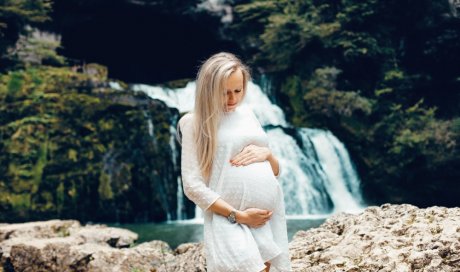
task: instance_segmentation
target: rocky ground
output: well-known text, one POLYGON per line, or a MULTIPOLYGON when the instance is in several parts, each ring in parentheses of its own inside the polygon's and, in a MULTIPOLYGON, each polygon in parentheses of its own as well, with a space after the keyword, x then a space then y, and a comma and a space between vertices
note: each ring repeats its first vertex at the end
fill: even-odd
MULTIPOLYGON (((410 205, 386 205, 369 207, 362 214, 354 215, 341 213, 331 217, 320 227, 297 232, 290 244, 290 249, 293 271, 311 272, 330 271, 356 272, 361 271, 379 271, 448 272, 460 271, 460 208, 432 207, 424 210, 410 205)), ((152 241, 133 246, 138 234, 124 229, 108 227, 104 225, 89 225, 83 226, 76 220, 53 220, 41 222, 35 222, 20 224, 0 224, 0 250, 2 266, 1 271, 92 271, 96 272, 115 271, 137 272, 184 271, 206 271, 202 243, 185 243, 173 250, 164 241, 152 241)))
POLYGON ((447 272, 460 271, 460 208, 431 207, 423 210, 411 205, 392 205, 386 204, 379 207, 369 207, 362 213, 357 215, 339 214, 330 218, 318 228, 297 232, 290 244, 290 251, 294 271, 314 272, 321 271, 337 271, 356 272, 360 271, 431 272, 447 272))

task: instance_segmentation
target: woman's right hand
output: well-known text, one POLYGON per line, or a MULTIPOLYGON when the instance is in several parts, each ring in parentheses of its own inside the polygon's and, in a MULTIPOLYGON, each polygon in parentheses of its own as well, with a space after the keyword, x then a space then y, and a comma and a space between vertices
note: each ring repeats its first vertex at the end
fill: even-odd
POLYGON ((249 208, 243 211, 238 211, 236 214, 236 219, 238 223, 245 224, 249 226, 249 227, 256 228, 263 226, 267 221, 271 219, 273 212, 267 210, 255 208, 249 208))

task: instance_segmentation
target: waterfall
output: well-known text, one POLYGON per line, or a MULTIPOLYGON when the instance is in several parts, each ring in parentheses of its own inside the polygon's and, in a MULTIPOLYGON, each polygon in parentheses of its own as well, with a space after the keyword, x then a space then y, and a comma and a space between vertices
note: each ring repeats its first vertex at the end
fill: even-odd
MULTIPOLYGON (((157 140, 155 136, 155 127, 152 121, 152 115, 145 110, 144 109, 143 114, 147 121, 147 124, 148 132, 154 146, 157 146, 158 144, 157 140)), ((163 193, 159 194, 162 199, 161 203, 163 208, 166 212, 167 221, 171 221, 172 218, 170 206, 167 200, 164 187, 162 186, 155 188, 163 193)), ((174 155, 172 158, 172 163, 175 164, 175 160, 174 156, 177 156, 174 152, 176 149, 174 144, 174 149, 172 149, 174 155)), ((170 127, 170 132, 173 128, 170 127)), ((171 139, 170 142, 171 144, 171 139)))
POLYGON ((460 11, 460 0, 448 0, 448 2, 450 9, 451 15, 454 17, 459 17, 460 11))
MULTIPOLYGON (((172 156, 171 158, 173 166, 174 172, 178 173, 180 169, 178 165, 177 164, 177 159, 179 156, 176 143, 176 123, 174 122, 170 127, 170 137, 169 144, 172 152, 172 156)), ((183 213, 184 206, 182 204, 183 202, 183 198, 184 196, 182 188, 182 182, 180 176, 179 174, 176 180, 177 182, 177 189, 178 187, 176 198, 177 196, 177 203, 181 205, 177 205, 176 216, 178 220, 181 220, 186 219, 183 213)))
POLYGON ((205 0, 203 1, 197 5, 197 9, 200 10, 206 10, 213 14, 214 14, 221 17, 221 22, 224 23, 231 23, 233 20, 232 8, 230 4, 226 3, 228 1, 222 0, 205 0))
MULTIPOLYGON (((329 131, 311 128, 295 128, 286 121, 284 113, 280 107, 272 103, 267 95, 254 82, 249 82, 246 96, 243 104, 251 108, 254 112, 267 133, 272 151, 278 158, 282 171, 279 181, 283 188, 287 218, 300 218, 323 217, 333 213, 342 211, 349 212, 358 212, 362 210, 364 205, 360 191, 360 182, 345 146, 329 131)), ((138 84, 132 86, 132 90, 144 92, 152 98, 161 100, 169 107, 178 109, 181 113, 191 111, 194 106, 195 82, 189 82, 184 88, 170 89, 161 87, 138 84)), ((177 197, 178 201, 177 209, 178 219, 182 219, 183 199, 182 185, 179 177, 177 197)), ((199 222, 202 218, 201 208, 195 207, 195 221, 199 222)), ((172 149, 177 150, 172 145, 172 149)))

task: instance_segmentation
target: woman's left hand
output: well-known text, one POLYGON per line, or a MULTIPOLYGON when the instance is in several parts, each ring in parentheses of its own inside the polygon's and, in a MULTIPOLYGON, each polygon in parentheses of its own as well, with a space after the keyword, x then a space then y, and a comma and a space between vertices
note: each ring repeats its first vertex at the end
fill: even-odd
POLYGON ((243 166, 256 162, 262 162, 268 159, 268 158, 271 154, 270 148, 258 146, 251 144, 247 146, 239 153, 230 160, 230 163, 235 166, 243 166))

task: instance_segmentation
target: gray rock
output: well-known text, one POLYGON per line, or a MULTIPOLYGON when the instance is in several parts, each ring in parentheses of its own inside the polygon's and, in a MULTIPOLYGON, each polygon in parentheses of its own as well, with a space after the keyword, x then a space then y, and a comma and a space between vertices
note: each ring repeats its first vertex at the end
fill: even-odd
POLYGON ((33 222, 14 224, 4 224, 0 225, 0 242, 13 238, 19 237, 24 238, 43 238, 62 237, 69 236, 73 232, 81 228, 81 226, 79 222, 75 220, 50 220, 48 221, 33 222))
POLYGON ((125 229, 108 227, 104 225, 93 225, 81 226, 79 222, 74 220, 51 220, 40 222, 33 222, 18 224, 5 224, 0 226, 0 243, 1 261, 3 266, 9 266, 10 270, 19 271, 121 271, 169 271, 168 266, 173 267, 174 253, 164 241, 153 241, 133 246, 138 237, 137 234, 125 229))
POLYGON ((91 256, 82 252, 77 252, 72 250, 72 246, 77 239, 73 237, 62 238, 34 239, 16 244, 12 245, 10 252, 9 262, 10 262, 15 271, 87 271, 88 264, 90 260, 91 256))
POLYGON ((109 227, 105 225, 88 225, 83 228, 78 229, 75 233, 72 233, 73 236, 78 236, 84 239, 88 243, 105 243, 113 247, 118 248, 128 247, 132 244, 138 239, 138 235, 131 231, 125 229, 109 227))
MULTIPOLYGON (((318 228, 297 232, 289 245, 293 271, 312 272, 394 272, 460 272, 460 208, 433 207, 422 209, 409 205, 394 205, 386 204, 379 207, 368 207, 363 213, 356 215, 342 213, 332 216, 318 228)), ((174 251, 164 241, 152 241, 132 246, 138 235, 127 230, 99 225, 81 226, 78 221, 68 220, 52 220, 50 221, 0 225, 0 253, 3 266, 15 271, 59 271, 124 272, 143 271, 170 272, 189 271, 202 272, 206 271, 206 262, 202 243, 186 243, 177 247, 174 251)))
POLYGON ((186 243, 180 245, 175 249, 176 259, 173 266, 171 267, 171 271, 178 272, 183 271, 206 272, 206 262, 204 254, 204 250, 203 243, 186 243))
POLYGON ((460 271, 460 208, 433 207, 425 209, 420 209, 411 205, 395 205, 385 204, 379 207, 368 207, 362 214, 354 215, 341 213, 331 217, 322 225, 318 228, 297 232, 290 244, 290 251, 294 271, 335 271, 396 271, 401 272, 408 271, 441 271, 445 272, 460 271))

